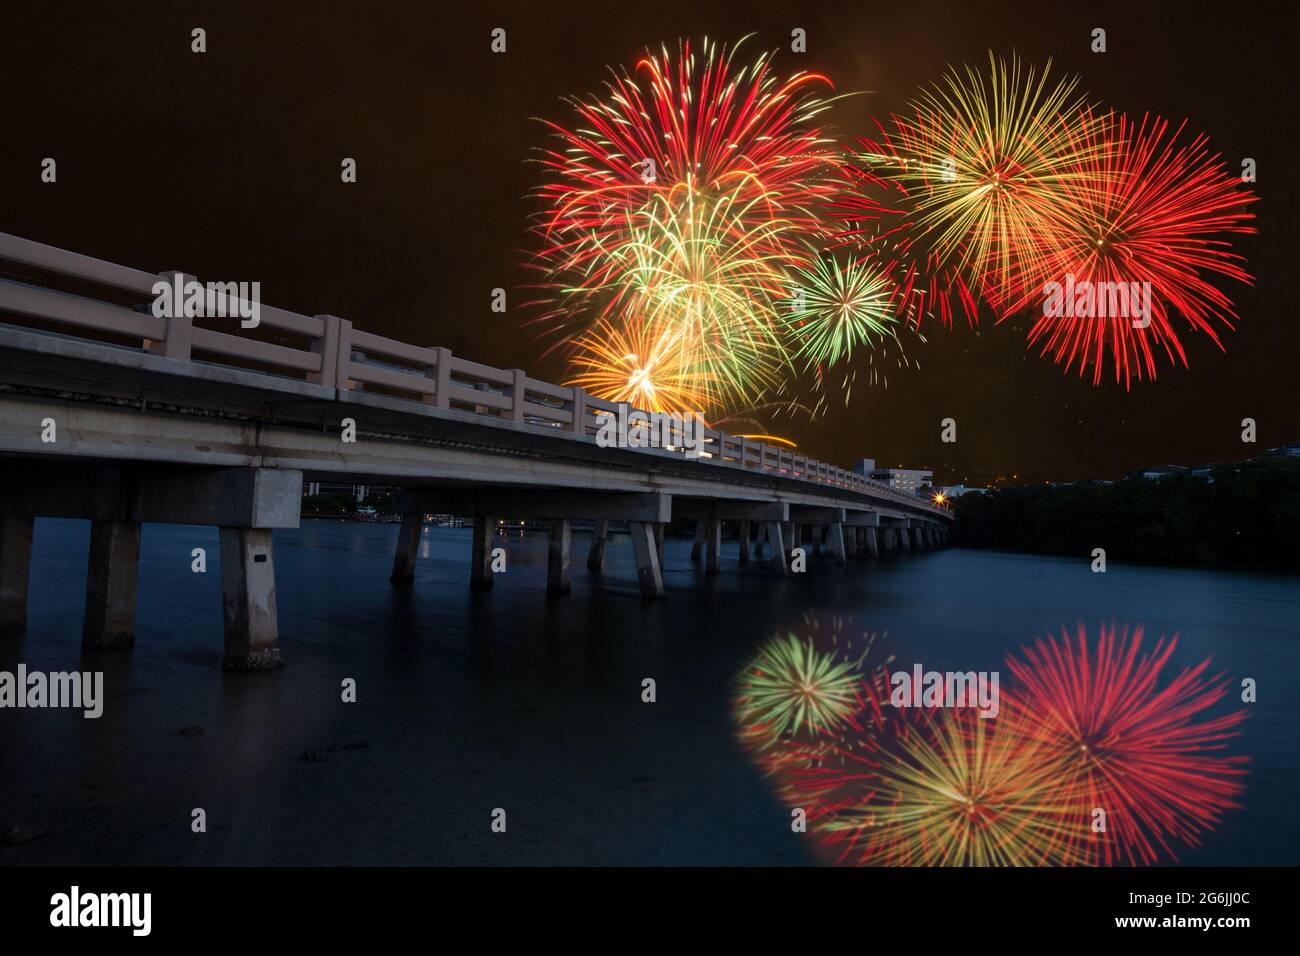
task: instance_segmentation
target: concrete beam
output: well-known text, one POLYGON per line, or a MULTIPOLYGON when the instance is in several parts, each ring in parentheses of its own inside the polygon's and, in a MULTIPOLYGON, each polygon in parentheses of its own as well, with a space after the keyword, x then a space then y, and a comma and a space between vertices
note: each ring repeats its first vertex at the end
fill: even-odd
POLYGON ((222 528, 220 533, 225 643, 224 668, 229 670, 256 671, 278 668, 283 663, 279 646, 274 567, 272 556, 272 530, 262 529, 222 528))
POLYGON ((782 523, 774 521, 766 523, 766 539, 772 550, 772 562, 783 576, 789 574, 787 555, 785 549, 782 523))
POLYGON ((559 519, 551 522, 548 546, 548 592, 552 594, 567 594, 571 591, 570 576, 571 554, 571 522, 566 519, 559 519))
POLYGON ((83 630, 83 646, 87 648, 127 647, 134 643, 134 617, 138 580, 140 523, 96 520, 92 523, 83 630))
POLYGON ((661 571, 659 547, 656 541, 655 529, 653 525, 643 522, 634 521, 629 523, 629 530, 631 534, 640 587, 643 597, 652 599, 661 598, 664 594, 663 580, 661 571))
POLYGON ((707 550, 706 573, 712 575, 720 573, 721 545, 721 533, 722 521, 715 519, 710 519, 705 524, 706 552, 707 550))
POLYGON ((836 564, 842 566, 846 564, 846 552, 843 531, 843 525, 839 523, 833 523, 828 527, 829 547, 836 564))
POLYGON ((706 534, 706 522, 703 518, 696 521, 696 526, 690 556, 691 561, 697 561, 700 559, 704 546, 706 534))
POLYGON ((493 586, 493 574, 491 568, 491 552, 496 534, 497 518, 493 516, 476 516, 473 520, 473 526, 470 585, 473 590, 487 590, 493 586))
POLYGON ((34 518, 27 516, 12 516, 0 515, 0 635, 22 632, 26 626, 31 554, 33 537, 34 518))
POLYGON ((406 513, 435 514, 451 514, 467 517, 491 516, 495 518, 545 520, 621 520, 664 524, 672 519, 672 497, 666 494, 574 491, 569 489, 449 488, 416 487, 405 490, 396 497, 396 510, 406 513))
POLYGON ((393 583, 404 584, 413 580, 422 528, 422 514, 403 514, 398 535, 393 567, 390 578, 393 583))
POLYGON ((603 558, 608 537, 609 520, 605 519, 597 520, 593 529, 587 561, 588 570, 594 572, 601 572, 603 565, 603 558))
POLYGON ((104 521, 169 523, 251 528, 298 528, 301 505, 302 471, 261 468, 190 468, 162 465, 148 467, 23 461, 6 463, 0 485, 0 514, 79 518, 104 521))
POLYGON ((709 520, 742 521, 764 522, 789 520, 790 504, 779 502, 734 501, 673 497, 672 512, 674 518, 709 520))
POLYGON ((879 513, 868 511, 859 511, 847 510, 845 517, 844 524, 851 527, 879 527, 881 523, 881 517, 879 513))
POLYGON ((845 519, 846 509, 839 507, 828 507, 797 505, 790 505, 790 520, 806 524, 826 525, 834 523, 843 523, 845 519))

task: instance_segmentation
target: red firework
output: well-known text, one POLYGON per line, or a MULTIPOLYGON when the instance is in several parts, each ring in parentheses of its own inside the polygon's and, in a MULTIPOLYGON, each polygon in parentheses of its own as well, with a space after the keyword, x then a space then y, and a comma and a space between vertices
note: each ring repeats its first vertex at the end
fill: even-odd
POLYGON ((1201 832, 1215 825, 1243 791, 1244 759, 1220 753, 1246 715, 1244 709, 1213 717, 1205 713, 1229 694, 1229 685, 1219 677, 1207 677, 1208 658, 1160 686, 1161 673, 1174 652, 1177 639, 1160 639, 1149 653, 1141 653, 1142 628, 1117 636, 1115 627, 1103 628, 1098 643, 1090 651, 1084 627, 1080 624, 1074 644, 1064 632, 1060 641, 1042 639, 1023 651, 1024 659, 1008 658, 1007 667, 1023 688, 1003 695, 1003 714, 1017 734, 1061 760, 1061 782, 1080 793, 1079 821, 1090 821, 1096 807, 1105 811, 1106 831, 1097 835, 1097 859, 1109 866, 1122 858, 1133 864, 1154 864, 1162 851, 1174 857, 1173 842, 1196 845, 1201 832))
MULTIPOLYGON (((538 266, 572 286, 597 287, 607 260, 623 246, 629 221, 657 197, 666 197, 684 187, 715 199, 726 196, 730 206, 759 223, 781 222, 789 228, 768 230, 772 238, 817 227, 813 209, 830 188, 823 180, 830 169, 831 149, 813 119, 827 104, 815 92, 820 87, 833 89, 828 78, 803 71, 785 78, 778 76, 767 53, 744 65, 735 59, 740 44, 731 47, 706 40, 699 58, 689 41, 680 41, 675 56, 665 46, 657 55, 648 51, 632 72, 614 70, 605 97, 570 101, 578 116, 572 128, 546 121, 559 143, 541 153, 548 180, 537 191, 545 206, 536 228, 543 240, 538 266)), ((775 247, 760 252, 781 258, 791 250, 775 247)))
POLYGON ((1015 275, 990 299, 1002 319, 1031 306, 1038 313, 1027 337, 1067 370, 1077 362, 1080 376, 1091 364, 1093 383, 1099 385, 1108 353, 1114 364, 1115 382, 1156 377, 1158 352, 1186 367, 1187 356, 1174 323, 1177 315, 1223 349, 1216 322, 1231 328, 1236 318, 1230 299, 1209 281, 1215 275, 1249 283, 1251 279, 1224 234, 1254 233, 1248 207, 1255 199, 1209 150, 1205 135, 1180 142, 1185 123, 1172 130, 1165 120, 1144 115, 1140 123, 1110 113, 1099 123, 1081 113, 1080 128, 1096 147, 1079 151, 1075 175, 1061 179, 1065 194, 1060 214, 1044 221, 1050 227, 1035 248, 1018 250, 1015 275))

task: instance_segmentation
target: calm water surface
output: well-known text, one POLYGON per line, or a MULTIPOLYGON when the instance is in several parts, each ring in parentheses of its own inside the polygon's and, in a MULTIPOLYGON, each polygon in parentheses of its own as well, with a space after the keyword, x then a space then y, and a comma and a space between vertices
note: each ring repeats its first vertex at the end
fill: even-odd
POLYGON ((468 588, 469 530, 425 528, 414 587, 399 591, 387 581, 397 526, 313 520, 275 537, 283 671, 262 675, 223 674, 218 541, 215 528, 145 526, 134 651, 81 656, 80 641, 89 523, 50 519, 37 521, 28 633, 0 642, 0 670, 104 670, 107 704, 99 721, 72 711, 0 710, 0 831, 15 825, 42 827, 45 837, 0 850, 0 864, 786 864, 816 862, 807 837, 790 833, 788 812, 734 741, 728 698, 733 679, 767 636, 801 628, 805 615, 846 618, 851 630, 880 633, 897 659, 936 669, 997 670, 1009 650, 1082 621, 1094 637, 1100 624, 1143 625, 1149 637, 1178 633, 1177 665, 1209 657, 1232 678, 1256 677, 1260 698, 1232 750, 1251 756, 1245 804, 1180 861, 1211 864, 1293 864, 1300 858, 1296 808, 1300 745, 1300 580, 1289 576, 1112 566, 1105 575, 1090 573, 1089 561, 954 550, 832 565, 814 557, 806 575, 782 580, 754 565, 738 570, 734 542, 727 543, 723 575, 711 579, 689 560, 689 540, 667 542, 666 601, 642 604, 627 536, 612 535, 601 577, 585 571, 586 537, 575 534, 572 595, 547 597, 544 536, 508 537, 509 569, 486 594, 468 588), (492 835, 489 815, 496 806, 508 810, 508 834, 492 835), (209 571, 192 574, 190 551, 207 548, 209 571), (189 832, 194 807, 207 810, 208 833, 189 832), (357 680, 358 703, 340 702, 340 681, 357 680), (641 680, 657 680, 658 703, 641 703, 641 680), (307 750, 324 751, 324 762, 304 760, 307 750))

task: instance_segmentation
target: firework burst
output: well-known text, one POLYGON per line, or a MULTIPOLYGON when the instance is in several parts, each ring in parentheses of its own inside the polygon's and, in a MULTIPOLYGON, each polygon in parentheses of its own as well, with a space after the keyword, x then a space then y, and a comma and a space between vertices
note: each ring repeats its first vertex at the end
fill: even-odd
POLYGON ((1044 233, 1063 215, 1071 184, 1084 177, 1080 169, 1098 145, 1076 78, 1049 79, 1051 61, 1040 73, 1014 56, 1007 62, 990 53, 988 76, 970 67, 950 71, 944 83, 920 94, 907 114, 893 117, 893 133, 865 141, 857 159, 868 167, 864 182, 879 179, 897 187, 893 203, 867 198, 856 211, 863 218, 874 210, 888 223, 888 213, 905 209, 912 236, 907 241, 921 246, 910 254, 942 286, 957 290, 970 315, 976 297, 1005 284, 1016 259, 1041 248, 1044 233))
POLYGON ((793 355, 810 366, 835 365, 847 360, 858 348, 869 348, 886 338, 895 338, 898 321, 894 300, 896 289, 887 272, 864 258, 854 258, 843 265, 831 256, 816 256, 811 267, 798 267, 791 272, 793 291, 787 327, 794 342, 793 355))
POLYGON ((1140 123, 1108 113, 1101 122, 1083 121, 1094 147, 1080 151, 1073 175, 1064 179, 1066 214, 1053 220, 1034 246, 1022 255, 996 306, 1004 317, 1030 306, 1039 306, 1028 340, 1068 370, 1076 364, 1081 377, 1091 365, 1093 382, 1098 385, 1109 357, 1116 382, 1156 377, 1158 353, 1185 366, 1188 360, 1173 320, 1176 314, 1223 349, 1216 322, 1230 328, 1236 318, 1229 298, 1207 280, 1215 275, 1249 283, 1250 278, 1223 235, 1249 232, 1251 196, 1209 151, 1205 136, 1180 139, 1184 126, 1172 130, 1166 120, 1144 116, 1140 123), (1045 294, 1051 283, 1069 299, 1050 315, 1045 294))
POLYGON ((1099 836, 1101 860, 1108 865, 1123 859, 1135 863, 1155 863, 1161 850, 1173 856, 1173 841, 1196 844, 1200 832, 1214 825, 1242 792, 1243 761, 1220 752, 1246 714, 1242 710, 1211 718, 1204 713, 1228 694, 1228 684, 1205 676, 1210 661, 1185 669, 1160 687, 1160 676, 1175 650, 1176 639, 1158 641, 1149 653, 1141 653, 1142 628, 1117 636, 1115 627, 1103 628, 1098 642, 1091 650, 1082 625, 1073 644, 1064 632, 1060 641, 1039 641, 1007 666, 1024 687, 1004 703, 1004 710, 1015 731, 1015 736, 1037 750, 1064 761, 1062 782, 1077 794, 1075 812, 1080 817, 1099 808, 1106 812, 1107 831, 1099 836))
POLYGON ((579 386, 600 398, 615 402, 626 402, 636 408, 653 412, 697 411, 708 403, 708 395, 696 386, 699 379, 690 351, 683 342, 682 330, 659 326, 634 326, 626 330, 604 321, 575 341, 571 364, 576 373, 567 384, 579 386))

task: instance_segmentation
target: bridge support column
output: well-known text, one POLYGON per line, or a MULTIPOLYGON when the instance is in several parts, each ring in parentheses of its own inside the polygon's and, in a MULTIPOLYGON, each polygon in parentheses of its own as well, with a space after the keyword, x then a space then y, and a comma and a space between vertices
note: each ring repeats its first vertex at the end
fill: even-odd
POLYGON ((711 519, 705 522, 706 550, 707 558, 706 573, 712 575, 720 573, 721 543, 721 532, 722 522, 717 519, 711 519))
POLYGON ((271 530, 221 527, 220 534, 225 650, 223 665, 226 670, 255 671, 273 669, 282 665, 279 643, 271 530))
POLYGON ((843 532, 843 526, 840 522, 828 526, 829 547, 837 565, 842 566, 847 565, 843 532))
POLYGON ((548 592, 554 594, 566 594, 570 592, 571 536, 571 522, 567 519, 551 521, 548 548, 548 592))
POLYGON ((470 585, 473 590, 487 590, 493 586, 493 576, 491 568, 491 553, 495 535, 496 517, 481 516, 473 518, 473 530, 470 585))
POLYGON ((597 520, 594 526, 587 561, 588 571, 599 572, 603 569, 603 560, 608 534, 609 520, 597 520))
POLYGON ((879 538, 879 532, 877 528, 873 527, 867 527, 862 530, 865 532, 865 542, 868 555, 874 557, 878 557, 880 553, 879 538))
MULTIPOLYGON (((661 573, 664 566, 664 560, 665 538, 666 526, 662 523, 653 523, 652 530, 658 564, 661 573)), ((662 586, 659 592, 662 593, 662 586)))
POLYGON ((656 529, 662 529, 662 525, 654 525, 644 522, 629 522, 640 587, 643 597, 654 599, 663 597, 664 591, 660 560, 659 544, 661 537, 657 540, 656 529))
POLYGON ((390 581, 396 584, 406 584, 413 580, 421 533, 423 516, 419 514, 403 514, 398 535, 392 571, 390 575, 390 581))
POLYGON ((911 530, 909 526, 904 526, 895 530, 898 537, 899 549, 904 552, 911 551, 911 530))
POLYGON ((750 556, 750 521, 739 521, 738 540, 738 559, 740 564, 748 564, 750 556))
POLYGON ((761 560, 763 556, 764 545, 767 533, 767 523, 760 523, 753 542, 753 555, 755 559, 761 560))
POLYGON ((796 523, 791 523, 789 545, 791 549, 802 547, 803 535, 803 525, 796 523))
POLYGON ((775 568, 779 570, 782 575, 788 574, 788 558, 785 548, 782 522, 768 522, 767 527, 767 538, 772 550, 772 560, 775 568))
POLYGON ((83 646, 89 648, 128 647, 134 643, 134 617, 137 588, 141 523, 130 521, 92 520, 83 635, 83 646))
POLYGON ((690 556, 692 561, 698 561, 704 548, 707 532, 705 519, 701 519, 696 521, 696 528, 690 556))
POLYGON ((27 620, 27 606, 34 521, 34 517, 0 515, 0 635, 22 632, 25 628, 27 620))

